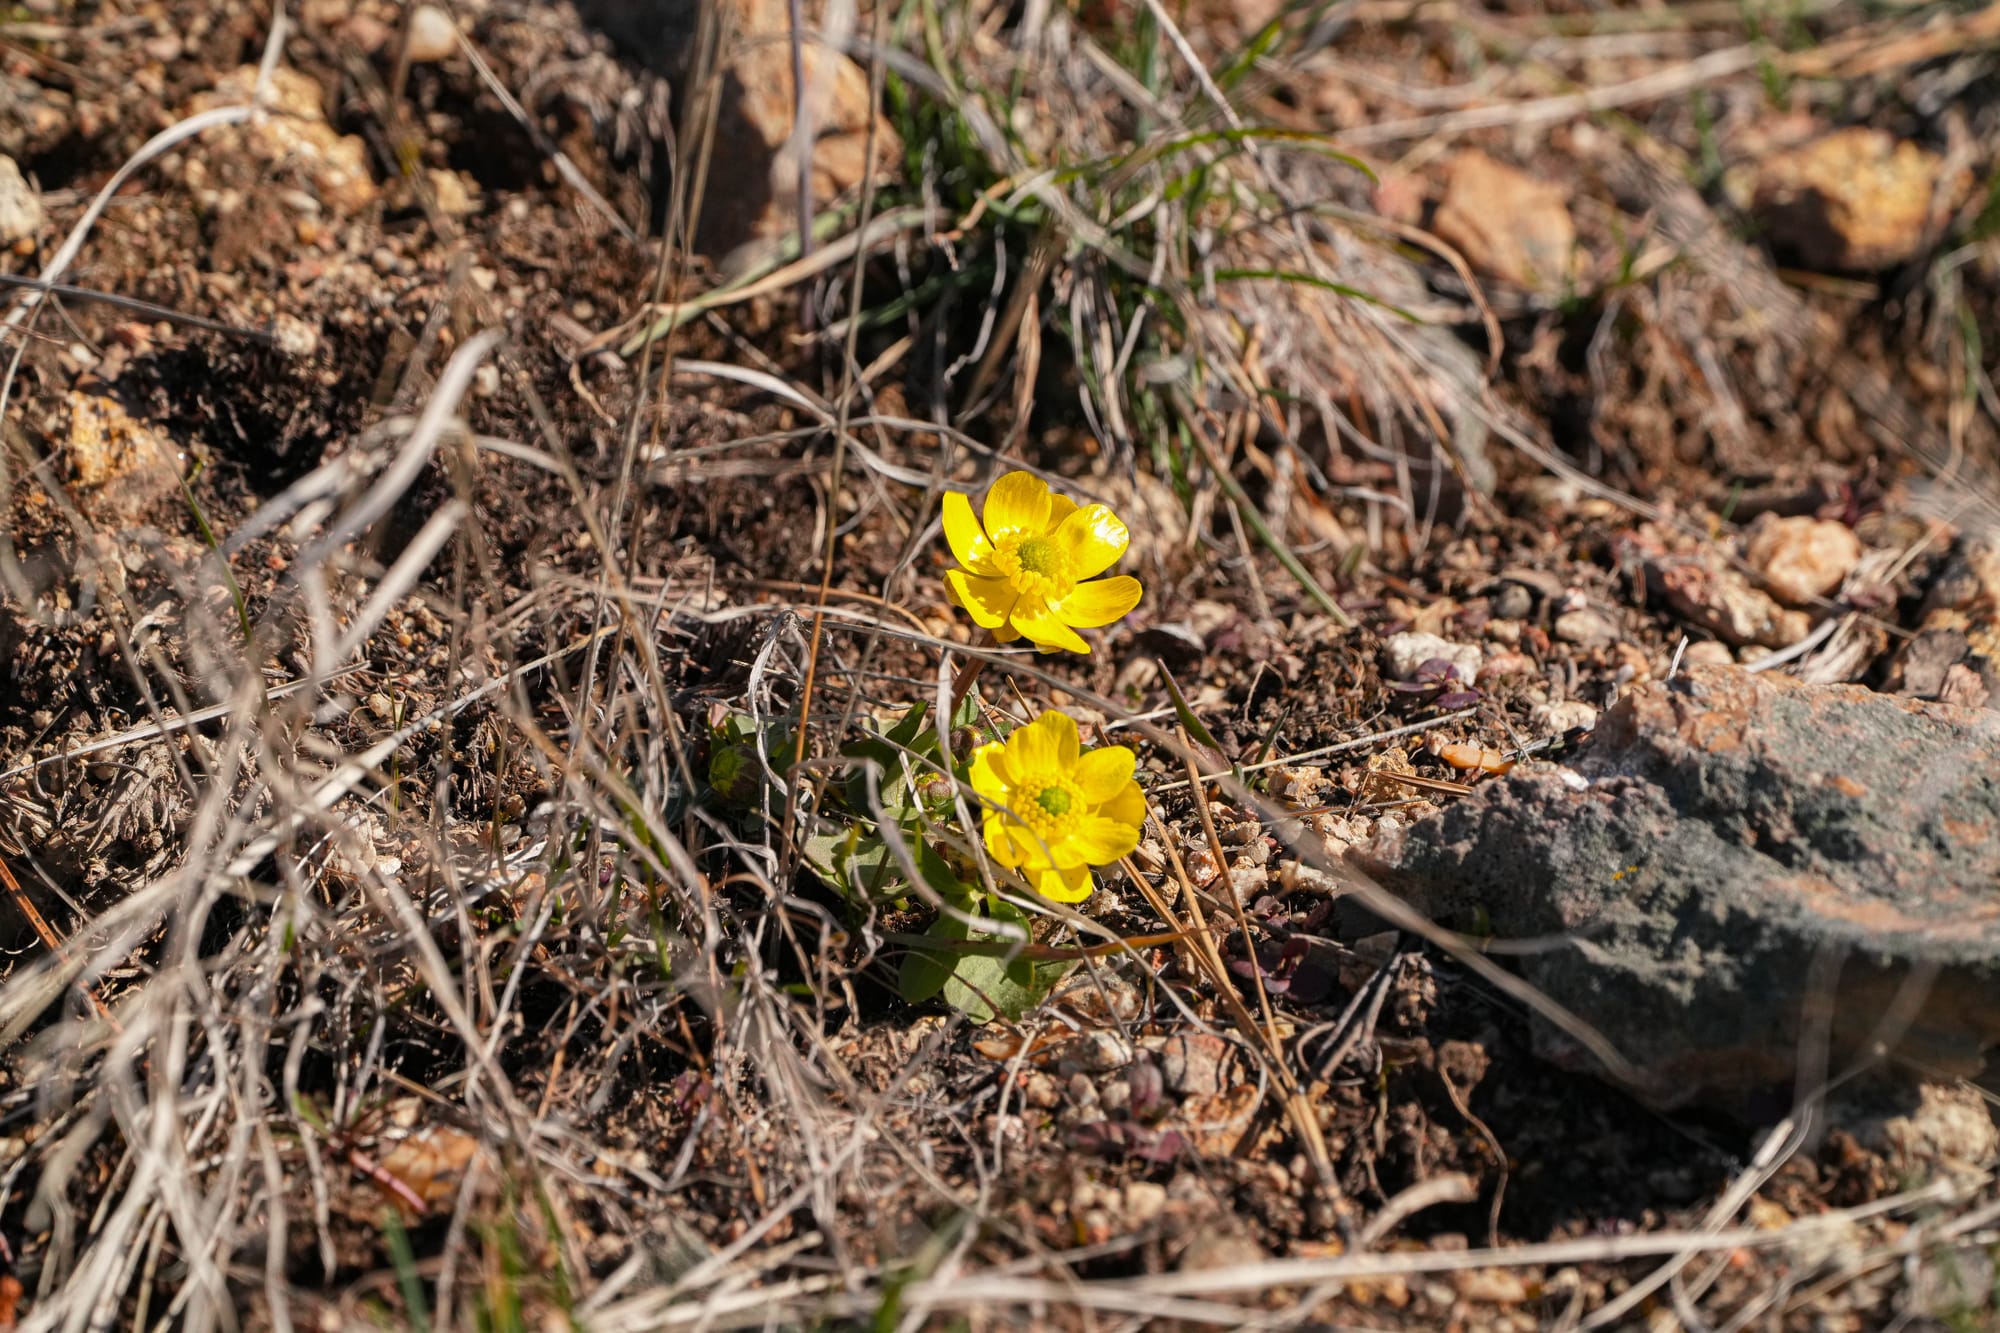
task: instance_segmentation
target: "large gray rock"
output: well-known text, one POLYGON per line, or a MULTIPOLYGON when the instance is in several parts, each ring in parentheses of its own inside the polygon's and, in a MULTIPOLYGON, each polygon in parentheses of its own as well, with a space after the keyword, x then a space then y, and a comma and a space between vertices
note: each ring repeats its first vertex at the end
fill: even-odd
MULTIPOLYGON (((1560 937, 1519 959, 1525 977, 1600 1030, 1636 1068, 1635 1091, 1662 1105, 1700 1099, 1727 1104, 1795 1078, 1809 1003, 1831 1002, 1832 1069, 1876 1040, 1881 1023, 1907 995, 1908 1019, 1880 1036, 1933 1069, 1973 1073, 2000 1040, 2000 749, 1996 714, 1835 686, 1811 686, 1727 667, 1696 667, 1672 681, 1642 684, 1610 709, 1572 772, 1518 769, 1429 820, 1390 833, 1354 853, 1356 864, 1439 922, 1468 929, 1484 921, 1498 938, 1560 937), (1839 963, 1831 994, 1812 984, 1817 964, 1839 963)), ((1589 1063, 1572 1040, 1538 1023, 1537 1045, 1564 1064, 1589 1063)))

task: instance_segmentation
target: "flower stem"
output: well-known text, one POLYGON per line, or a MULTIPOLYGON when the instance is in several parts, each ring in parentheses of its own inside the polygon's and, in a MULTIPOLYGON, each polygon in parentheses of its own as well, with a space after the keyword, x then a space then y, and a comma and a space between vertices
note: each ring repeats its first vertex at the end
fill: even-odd
POLYGON ((951 702, 951 717, 955 718, 961 705, 986 665, 986 658, 976 656, 967 658, 955 674, 952 685, 951 702))

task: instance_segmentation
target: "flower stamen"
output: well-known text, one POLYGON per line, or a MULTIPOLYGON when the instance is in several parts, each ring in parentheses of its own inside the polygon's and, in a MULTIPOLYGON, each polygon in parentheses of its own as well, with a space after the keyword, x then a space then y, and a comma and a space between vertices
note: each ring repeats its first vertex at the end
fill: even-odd
POLYGON ((1045 844, 1056 845, 1070 835, 1087 812, 1088 803, 1072 780, 1062 776, 1051 776, 1020 790, 1017 799, 1021 804, 1017 817, 1019 822, 1045 844))
POLYGON ((997 535, 994 539, 994 565, 1018 595, 1052 601, 1066 597, 1076 584, 1070 561, 1061 547, 1044 535, 1016 530, 997 535))
POLYGON ((1039 575, 1056 576, 1064 563, 1062 555, 1051 540, 1041 537, 1027 537, 1019 544, 1016 554, 1022 569, 1039 575))

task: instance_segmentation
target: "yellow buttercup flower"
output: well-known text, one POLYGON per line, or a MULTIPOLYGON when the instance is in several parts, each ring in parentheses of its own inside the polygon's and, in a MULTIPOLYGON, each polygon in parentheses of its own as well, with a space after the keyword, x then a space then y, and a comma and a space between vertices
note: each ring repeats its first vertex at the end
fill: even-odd
POLYGON ((1129 544, 1128 528, 1103 504, 1082 506, 1052 493, 1046 484, 1029 473, 1018 471, 1003 475, 986 494, 983 527, 966 496, 952 491, 943 498, 943 524, 951 550, 963 569, 949 570, 945 577, 955 602, 1003 643, 1025 636, 1044 652, 1062 649, 1088 654, 1091 648, 1075 630, 1105 626, 1131 612, 1142 596, 1141 583, 1129 575, 1095 578, 1119 559, 1129 544))
POLYGON ((1050 709, 1004 740, 975 749, 970 762, 970 782, 985 806, 984 841, 989 854, 1002 865, 1020 869, 1041 894, 1058 902, 1080 902, 1091 894, 1093 883, 1090 867, 1113 863, 1136 848, 1147 807, 1135 775, 1136 757, 1130 748, 1109 745, 1081 753, 1077 725, 1067 714, 1050 709))

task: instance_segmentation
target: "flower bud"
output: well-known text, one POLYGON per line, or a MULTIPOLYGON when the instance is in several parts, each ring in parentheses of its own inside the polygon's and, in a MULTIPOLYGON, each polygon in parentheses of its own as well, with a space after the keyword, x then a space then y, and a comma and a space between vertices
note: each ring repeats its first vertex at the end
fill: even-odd
POLYGON ((746 743, 718 745, 711 756, 707 775, 709 784, 724 801, 734 805, 747 806, 755 803, 762 791, 763 773, 755 750, 746 743))

